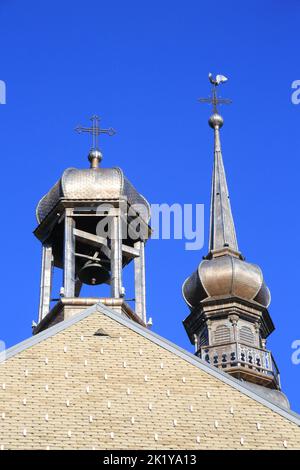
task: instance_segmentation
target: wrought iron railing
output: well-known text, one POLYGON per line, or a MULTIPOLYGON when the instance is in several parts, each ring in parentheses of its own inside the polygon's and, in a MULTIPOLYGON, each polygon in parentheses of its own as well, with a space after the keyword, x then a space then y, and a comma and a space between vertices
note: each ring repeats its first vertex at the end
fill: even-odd
POLYGON ((259 348, 240 342, 230 342, 209 346, 205 346, 200 348, 197 353, 198 356, 210 364, 222 369, 238 367, 251 369, 261 374, 270 376, 274 379, 276 384, 280 389, 280 378, 279 371, 271 352, 270 351, 259 348))

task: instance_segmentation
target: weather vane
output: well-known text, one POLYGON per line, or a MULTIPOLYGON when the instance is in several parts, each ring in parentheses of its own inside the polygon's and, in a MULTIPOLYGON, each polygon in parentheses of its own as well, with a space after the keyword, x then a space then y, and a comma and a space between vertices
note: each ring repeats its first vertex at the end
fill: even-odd
POLYGON ((217 114, 218 112, 217 105, 222 104, 231 104, 233 100, 219 98, 217 95, 217 87, 228 80, 228 78, 223 75, 216 75, 216 78, 213 78, 212 74, 210 72, 208 76, 212 86, 212 96, 208 98, 201 98, 200 97, 199 102, 212 104, 213 108, 213 113, 217 114))
POLYGON ((101 129, 99 125, 100 119, 96 114, 89 119, 93 122, 91 127, 87 127, 77 126, 75 130, 80 133, 88 133, 92 135, 92 149, 97 150, 99 150, 99 142, 98 144, 100 134, 107 134, 111 136, 115 134, 116 132, 113 128, 103 129, 101 129))

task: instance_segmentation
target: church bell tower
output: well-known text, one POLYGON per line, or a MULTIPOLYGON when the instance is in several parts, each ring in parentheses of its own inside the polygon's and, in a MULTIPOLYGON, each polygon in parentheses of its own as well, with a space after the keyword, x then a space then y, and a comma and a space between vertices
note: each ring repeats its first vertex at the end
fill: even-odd
POLYGON ((259 266, 247 262, 239 250, 229 196, 221 149, 220 130, 223 125, 223 119, 217 109, 217 104, 226 104, 231 101, 218 98, 217 87, 228 79, 220 74, 214 79, 210 74, 209 78, 212 84, 212 97, 207 99, 201 99, 199 101, 213 103, 213 113, 209 120, 209 125, 214 131, 214 161, 211 196, 209 252, 194 272, 183 284, 183 297, 190 310, 190 314, 184 321, 184 325, 191 342, 195 345, 196 355, 233 376, 251 383, 273 389, 280 390, 279 372, 271 352, 266 348, 266 340, 274 328, 268 309, 270 302, 270 292, 264 281, 263 274, 259 266))
POLYGON ((149 221, 150 217, 150 206, 144 197, 133 187, 120 168, 106 168, 98 167, 103 157, 98 145, 98 138, 100 134, 114 135, 114 129, 102 129, 99 125, 100 119, 93 115, 91 127, 77 127, 78 132, 92 134, 93 144, 88 156, 90 168, 85 169, 67 168, 60 179, 38 203, 36 213, 38 225, 34 233, 42 244, 42 259, 39 315, 34 334, 81 311, 94 304, 100 302, 141 324, 146 325, 145 261, 144 248, 150 233, 149 221), (125 288, 123 284, 123 270, 130 262, 134 262, 134 307, 129 306, 125 298, 125 288), (53 298, 53 269, 62 270, 62 283, 59 299, 53 298), (92 286, 95 296, 81 296, 81 289, 84 284, 92 286), (110 296, 101 296, 101 286, 106 284, 110 286, 110 296))

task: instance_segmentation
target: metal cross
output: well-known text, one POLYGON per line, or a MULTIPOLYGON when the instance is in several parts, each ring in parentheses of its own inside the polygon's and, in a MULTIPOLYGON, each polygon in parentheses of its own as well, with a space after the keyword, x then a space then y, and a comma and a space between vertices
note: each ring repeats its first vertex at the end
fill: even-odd
POLYGON ((113 128, 103 129, 102 130, 99 126, 100 119, 96 114, 89 119, 92 121, 92 126, 87 128, 80 126, 76 127, 76 131, 80 133, 88 133, 92 134, 92 139, 93 149, 98 149, 98 145, 99 135, 102 134, 107 134, 111 136, 115 134, 116 132, 113 128))
POLYGON ((197 101, 204 103, 208 103, 212 104, 213 108, 213 113, 218 113, 217 105, 222 104, 231 104, 232 102, 232 100, 228 99, 223 99, 218 97, 217 94, 217 85, 215 84, 213 84, 212 89, 212 96, 208 98, 201 98, 197 101))

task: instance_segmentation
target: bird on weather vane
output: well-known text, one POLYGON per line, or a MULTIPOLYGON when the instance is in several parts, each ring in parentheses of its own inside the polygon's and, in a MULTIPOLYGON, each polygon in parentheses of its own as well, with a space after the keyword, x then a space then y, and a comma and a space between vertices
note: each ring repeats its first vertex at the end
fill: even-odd
POLYGON ((208 98, 201 98, 200 97, 199 102, 212 104, 213 108, 213 112, 214 114, 218 114, 218 112, 217 105, 222 104, 230 104, 232 101, 228 99, 223 99, 218 97, 217 94, 217 88, 219 85, 228 81, 228 79, 226 76, 219 74, 214 78, 211 72, 208 76, 210 82, 212 85, 212 96, 208 98))
POLYGON ((228 79, 226 76, 218 74, 215 79, 213 77, 211 72, 208 76, 210 81, 214 86, 217 86, 229 80, 228 79))

